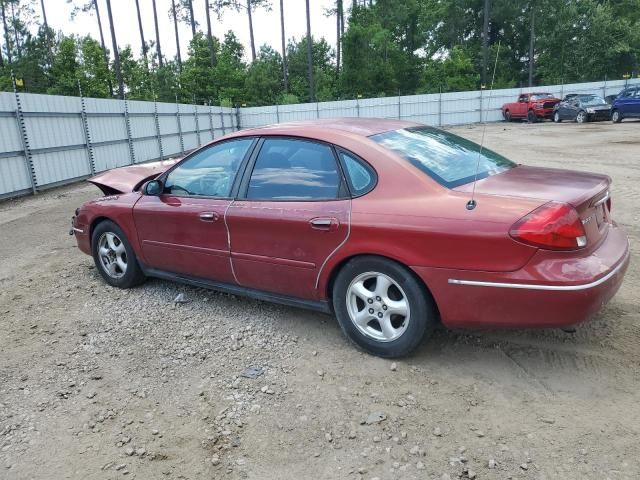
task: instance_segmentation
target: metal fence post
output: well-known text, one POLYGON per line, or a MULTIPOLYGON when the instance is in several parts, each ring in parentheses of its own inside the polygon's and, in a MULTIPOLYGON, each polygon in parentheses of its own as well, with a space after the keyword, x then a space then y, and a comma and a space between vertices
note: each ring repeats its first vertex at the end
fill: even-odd
POLYGON ((241 130, 240 115, 240 107, 236 106, 235 117, 236 115, 236 131, 241 130))
POLYGON ((319 119, 320 118, 319 103, 320 102, 316 102, 316 119, 319 119))
POLYGON ((401 118, 401 99, 400 92, 398 92, 398 120, 402 119, 401 118))
POLYGON ((93 148, 91 140, 90 128, 89 126, 85 99, 82 93, 80 82, 78 80, 78 85, 81 103, 81 116, 85 141, 87 156, 88 164, 91 174, 95 174, 96 170, 95 165, 95 157, 93 148))
POLYGON ((196 134, 198 145, 199 146, 203 145, 202 144, 200 132, 199 122, 198 113, 198 108, 197 104, 194 103, 194 115, 196 130, 196 134))
POLYGON ((220 112, 221 126, 223 135, 227 134, 226 133, 225 131, 224 116, 222 109, 224 107, 220 107, 220 112))
POLYGON ((37 193, 37 180, 35 168, 31 151, 24 117, 19 94, 17 90, 15 76, 12 70, 11 74, 15 98, 16 100, 16 119, 21 136, 21 137, 25 160, 25 165, 30 177, 31 187, 33 194, 37 193))
POLYGON ((210 127, 211 137, 212 141, 215 137, 215 130, 214 126, 212 109, 211 102, 209 102, 209 107, 208 114, 210 127))
POLYGON ((442 125, 442 87, 440 87, 438 101, 438 126, 441 127, 442 125))
POLYGON ((357 116, 359 119, 360 115, 360 111, 359 100, 360 99, 356 98, 356 104, 357 116))
POLYGON ((481 88, 479 98, 480 107, 479 109, 480 115, 480 123, 484 122, 483 121, 483 91, 481 88))
POLYGON ((279 123, 280 123, 279 107, 277 103, 276 105, 276 122, 279 123))
POLYGON ((180 107, 178 101, 178 97, 176 94, 176 119, 177 125, 180 144, 182 155, 185 155, 184 141, 181 124, 180 111, 180 107))
POLYGON ((606 92, 607 76, 605 75, 604 83, 602 87, 602 97, 605 98, 606 96, 606 92))
POLYGON ((164 155, 163 150, 162 139, 160 131, 159 119, 157 105, 157 97, 154 96, 154 121, 156 129, 156 137, 158 142, 158 146, 159 150, 160 160, 164 160, 164 155))
POLYGON ((124 115, 127 138, 129 150, 130 160, 130 164, 135 164, 135 153, 133 141, 132 136, 131 125, 128 107, 128 101, 125 93, 124 100, 124 115))

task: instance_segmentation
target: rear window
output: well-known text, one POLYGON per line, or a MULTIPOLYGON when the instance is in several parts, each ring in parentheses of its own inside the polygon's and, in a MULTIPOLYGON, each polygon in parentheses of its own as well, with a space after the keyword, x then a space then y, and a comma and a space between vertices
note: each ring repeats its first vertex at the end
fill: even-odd
POLYGON ((531 100, 534 101, 539 100, 552 99, 554 98, 553 95, 552 95, 548 93, 538 93, 540 94, 535 94, 531 95, 531 100))
POLYGON ((400 156, 445 187, 451 188, 468 183, 474 180, 477 166, 477 178, 481 179, 504 171, 514 167, 514 163, 502 156, 475 143, 453 134, 431 127, 416 127, 387 132, 371 136, 371 139, 400 156))

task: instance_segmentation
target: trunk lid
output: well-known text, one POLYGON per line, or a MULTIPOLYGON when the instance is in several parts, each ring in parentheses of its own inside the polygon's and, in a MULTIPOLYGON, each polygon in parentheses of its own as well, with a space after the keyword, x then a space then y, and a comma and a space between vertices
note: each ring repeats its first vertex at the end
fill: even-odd
MULTIPOLYGON (((604 235, 611 221, 610 216, 610 207, 609 188, 611 181, 610 176, 560 169, 535 167, 519 165, 509 170, 477 181, 476 188, 476 195, 487 195, 533 199, 539 200, 541 205, 550 201, 565 202, 575 207, 582 221, 587 236, 588 244, 595 244, 604 235)), ((460 192, 471 192, 473 188, 473 182, 453 189, 460 192)))
POLYGON ((180 158, 147 163, 117 168, 102 173, 88 179, 87 181, 97 186, 107 195, 126 193, 136 190, 143 183, 158 176, 163 173, 180 160, 180 158))

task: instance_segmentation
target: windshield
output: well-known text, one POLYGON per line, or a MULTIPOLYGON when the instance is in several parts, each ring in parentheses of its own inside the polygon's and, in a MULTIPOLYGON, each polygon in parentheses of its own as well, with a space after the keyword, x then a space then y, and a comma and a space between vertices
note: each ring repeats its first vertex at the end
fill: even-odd
POLYGON ((582 95, 578 97, 583 106, 591 106, 604 105, 606 104, 605 100, 601 97, 593 95, 582 95))
POLYGON ((553 95, 552 95, 548 93, 542 93, 538 94, 535 94, 531 95, 531 100, 536 101, 534 100, 539 100, 550 99, 554 98, 553 95))
POLYGON ((482 148, 477 144, 456 135, 434 128, 425 126, 397 130, 371 136, 371 139, 400 156, 445 187, 451 188, 468 183, 474 180, 477 165, 477 178, 481 179, 502 172, 515 166, 513 162, 486 148, 482 148))

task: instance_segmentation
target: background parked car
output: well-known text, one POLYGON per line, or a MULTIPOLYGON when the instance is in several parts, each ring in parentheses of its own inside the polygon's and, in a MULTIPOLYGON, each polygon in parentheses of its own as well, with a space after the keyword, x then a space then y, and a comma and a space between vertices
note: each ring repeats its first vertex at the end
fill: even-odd
POLYGON ((554 122, 558 123, 564 120, 576 121, 578 123, 597 120, 609 120, 611 117, 611 106, 600 96, 589 94, 570 94, 571 96, 567 95, 563 101, 555 105, 554 109, 553 118, 554 122))
POLYGON ((621 92, 614 101, 612 105, 612 110, 611 118, 614 123, 618 123, 625 118, 640 118, 640 86, 631 86, 633 87, 628 87, 621 92))
POLYGON ((526 118, 529 122, 534 123, 539 119, 552 118, 553 114, 553 107, 561 100, 548 93, 524 93, 519 95, 517 102, 506 103, 502 107, 503 116, 506 121, 519 118, 526 118))

